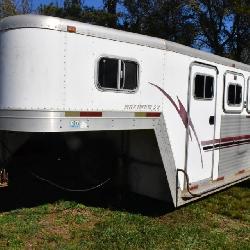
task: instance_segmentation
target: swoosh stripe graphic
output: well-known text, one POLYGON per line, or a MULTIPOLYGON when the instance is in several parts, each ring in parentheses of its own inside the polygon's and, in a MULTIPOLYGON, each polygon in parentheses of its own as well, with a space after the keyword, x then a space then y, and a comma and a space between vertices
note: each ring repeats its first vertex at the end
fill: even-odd
POLYGON ((157 85, 153 83, 150 82, 148 83, 155 87, 162 92, 164 96, 168 99, 175 109, 179 115, 186 129, 188 129, 188 132, 191 139, 192 141, 191 133, 189 127, 192 129, 194 135, 199 148, 201 160, 202 167, 203 169, 203 160, 201 147, 198 136, 196 132, 195 128, 191 119, 188 115, 188 114, 184 106, 178 97, 177 95, 177 98, 179 106, 179 108, 177 105, 170 95, 165 91, 157 85))

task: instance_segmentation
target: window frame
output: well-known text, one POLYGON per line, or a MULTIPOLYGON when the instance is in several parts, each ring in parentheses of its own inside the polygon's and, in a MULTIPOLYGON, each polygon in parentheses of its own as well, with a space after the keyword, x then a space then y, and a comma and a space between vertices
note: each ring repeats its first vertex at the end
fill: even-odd
POLYGON ((223 110, 225 114, 241 114, 243 111, 244 110, 245 96, 246 86, 245 88, 246 83, 245 76, 241 73, 235 71, 227 70, 224 72, 223 79, 223 110), (228 105, 228 101, 227 103, 228 97, 228 86, 230 83, 233 84, 237 84, 241 86, 242 88, 242 101, 240 105, 228 105), (236 76, 236 80, 235 78, 236 76))
POLYGON ((104 54, 97 58, 96 62, 95 77, 95 84, 96 88, 100 91, 107 92, 105 91, 120 93, 134 94, 135 93, 139 90, 140 82, 140 66, 139 61, 133 58, 124 57, 114 56, 104 54), (102 59, 106 59, 104 58, 109 59, 118 60, 117 84, 117 88, 109 88, 101 87, 101 86, 99 82, 99 64, 102 59), (121 66, 123 61, 127 61, 131 62, 136 63, 137 67, 137 86, 136 88, 132 90, 128 89, 121 89, 121 85, 122 83, 120 79, 121 79, 121 66))
MULTIPOLYGON (((196 72, 193 79, 193 98, 198 101, 211 101, 213 100, 215 95, 214 94, 215 90, 214 92, 215 88, 214 90, 215 77, 213 75, 202 73, 196 72), (205 77, 204 80, 205 82, 207 77, 212 77, 213 79, 213 94, 211 98, 207 98, 203 97, 203 98, 196 97, 195 92, 195 82, 197 75, 203 76, 205 77)), ((205 89, 206 89, 205 87, 206 83, 204 83, 204 93, 203 93, 205 96, 205 89)))
POLYGON ((250 75, 247 79, 247 88, 246 92, 247 90, 246 95, 246 109, 247 113, 250 113, 250 107, 249 103, 250 99, 250 75))

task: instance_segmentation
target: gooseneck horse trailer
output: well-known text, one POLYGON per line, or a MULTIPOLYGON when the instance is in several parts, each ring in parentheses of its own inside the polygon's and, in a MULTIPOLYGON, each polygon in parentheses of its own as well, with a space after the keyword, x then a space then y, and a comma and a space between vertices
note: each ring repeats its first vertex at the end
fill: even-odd
POLYGON ((92 157, 102 167, 92 167, 101 173, 109 172, 112 178, 119 176, 116 183, 124 185, 128 190, 158 199, 172 201, 176 207, 195 200, 249 178, 250 170, 250 66, 231 60, 164 40, 58 18, 34 15, 24 15, 5 18, 0 23, 0 107, 1 159, 9 159, 30 141, 39 136, 38 144, 43 138, 51 143, 60 137, 60 143, 67 145, 69 152, 73 154, 77 152, 81 159, 78 164, 83 166, 85 178, 93 169, 83 157, 92 157), (109 161, 115 162, 111 171, 109 161))

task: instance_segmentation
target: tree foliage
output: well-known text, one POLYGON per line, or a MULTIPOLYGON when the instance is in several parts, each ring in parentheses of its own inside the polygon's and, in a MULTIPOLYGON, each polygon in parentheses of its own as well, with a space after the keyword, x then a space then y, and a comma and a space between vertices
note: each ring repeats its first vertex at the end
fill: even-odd
POLYGON ((107 20, 106 21, 107 26, 114 28, 117 27, 117 24, 119 16, 117 12, 117 6, 119 2, 118 0, 105 0, 103 1, 104 7, 104 9, 107 15, 106 16, 107 20))
POLYGON ((15 2, 12 0, 0 0, 0 19, 8 16, 16 15, 17 13, 15 2))
POLYGON ((47 5, 41 5, 38 10, 39 14, 47 15, 56 16, 73 20, 77 20, 83 22, 105 26, 115 28, 119 28, 118 23, 119 13, 116 12, 116 9, 118 1, 104 1, 104 5, 103 9, 97 9, 93 7, 89 7, 79 0, 64 0, 64 6, 58 6, 57 4, 51 3, 47 5))
POLYGON ((186 1, 174 0, 138 0, 132 1, 128 0, 124 0, 123 4, 127 11, 125 18, 124 25, 127 30, 140 33, 158 37, 177 42, 188 45, 192 45, 196 31, 195 31, 190 14, 187 11, 187 5, 186 1))
POLYGON ((26 14, 31 13, 31 8, 32 10, 31 4, 31 0, 23 0, 16 2, 18 1, 10 0, 0 0, 0 19, 5 17, 15 15, 22 14, 26 14))
POLYGON ((191 0, 189 5, 191 12, 193 16, 193 22, 196 27, 196 30, 198 30, 197 36, 196 38, 197 46, 211 48, 214 53, 221 55, 225 54, 226 46, 225 46, 231 37, 230 29, 229 31, 227 24, 230 20, 228 20, 229 16, 229 12, 228 7, 227 0, 191 0))
POLYGON ((238 60, 249 62, 249 52, 250 46, 249 42, 250 30, 250 0, 190 0, 189 5, 190 11, 193 15, 193 23, 198 32, 195 41, 197 47, 205 47, 212 50, 216 54, 229 57, 238 60))
POLYGON ((230 9, 233 22, 232 27, 232 38, 229 42, 229 46, 231 49, 229 55, 232 58, 236 60, 241 60, 246 63, 250 64, 250 1, 248 0, 233 0, 231 1, 230 2, 230 9))

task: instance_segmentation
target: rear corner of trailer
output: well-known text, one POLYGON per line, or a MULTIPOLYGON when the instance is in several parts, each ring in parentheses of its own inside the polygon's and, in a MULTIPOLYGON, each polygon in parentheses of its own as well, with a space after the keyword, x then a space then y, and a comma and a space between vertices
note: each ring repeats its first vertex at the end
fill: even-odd
MULTIPOLYGON (((90 183, 86 186, 97 186, 116 176, 118 188, 131 186, 131 191, 162 200, 172 201, 161 158, 153 128, 150 130, 135 130, 135 121, 134 117, 128 117, 127 124, 123 118, 120 126, 113 130, 113 117, 105 119, 99 117, 93 118, 75 117, 78 110, 90 110, 87 105, 91 94, 86 94, 86 84, 79 84, 88 73, 88 69, 93 68, 87 79, 94 78, 93 57, 90 65, 85 57, 85 65, 89 64, 83 75, 82 62, 71 55, 79 55, 75 44, 69 42, 73 40, 82 44, 82 37, 64 32, 74 33, 74 26, 67 27, 68 22, 58 18, 28 15, 22 16, 9 17, 0 21, 0 158, 2 163, 8 163, 10 172, 17 166, 20 172, 30 171, 34 166, 36 172, 57 182, 60 174, 66 181, 66 186, 69 186, 68 180, 73 177, 72 183, 82 185, 90 183), (82 121, 85 125, 90 121, 94 128, 71 126, 72 121, 82 121), (67 98, 73 103, 69 111, 65 107, 67 98), (102 119, 105 127, 97 126, 102 119), (126 124, 131 131, 127 131, 123 129, 126 124), (66 50, 70 50, 70 55, 66 58, 66 50), (73 91, 66 99, 69 90, 73 91), (74 63, 70 63, 70 59, 74 59, 74 63), (70 113, 70 118, 65 114, 70 113), (75 73, 69 72, 69 68, 75 73), (148 158, 144 155, 148 152, 148 158)), ((148 121, 142 127, 149 126, 149 118, 138 118, 137 121, 148 121)), ((114 92, 107 92, 105 96, 119 96, 114 92)), ((91 89, 97 91, 94 83, 91 79, 91 89)), ((98 96, 104 96, 103 92, 98 91, 98 96)), ((123 94, 126 98, 131 96, 123 94)), ((0 170, 5 168, 0 166, 0 170)))
MULTIPOLYGON (((22 150, 22 146, 26 144, 33 136, 36 131, 38 136, 36 145, 40 144, 41 132, 53 132, 59 125, 52 119, 46 116, 51 115, 50 111, 58 109, 62 107, 62 96, 60 89, 63 82, 64 55, 63 53, 64 49, 63 32, 58 32, 55 28, 60 26, 60 20, 56 18, 44 17, 32 15, 26 15, 3 18, 0 22, 0 165, 0 187, 1 183, 6 182, 6 174, 3 176, 6 171, 5 167, 12 160, 13 155, 22 150)), ((26 155, 31 155, 29 151, 26 155)))
POLYGON ((0 63, 0 110, 43 110, 54 109, 61 106, 61 102, 59 88, 63 81, 64 53, 64 48, 63 33, 49 28, 51 21, 55 28, 58 22, 56 18, 51 20, 28 15, 29 16, 22 16, 8 17, 2 20, 0 26, 0 63))

